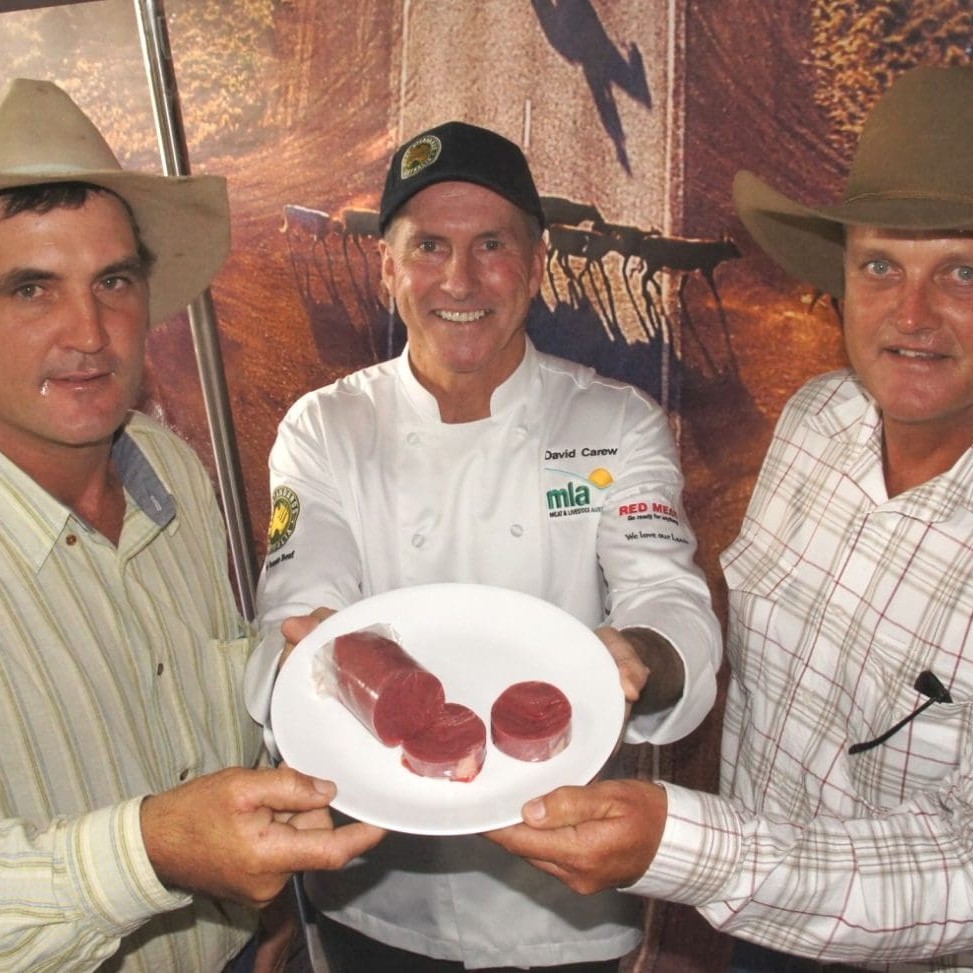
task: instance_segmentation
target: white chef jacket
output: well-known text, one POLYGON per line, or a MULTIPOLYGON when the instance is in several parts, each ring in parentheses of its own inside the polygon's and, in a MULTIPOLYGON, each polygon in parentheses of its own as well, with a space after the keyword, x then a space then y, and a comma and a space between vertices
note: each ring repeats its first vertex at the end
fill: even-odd
MULTIPOLYGON (((590 626, 649 627, 666 637, 681 654, 686 673, 684 697, 667 712, 639 716, 625 731, 629 742, 670 743, 694 729, 713 705, 722 644, 705 579, 693 561, 696 541, 682 511, 682 475, 665 413, 647 395, 628 385, 601 377, 587 367, 540 353, 530 344, 516 373, 493 393, 490 418, 459 424, 442 423, 435 399, 414 378, 406 351, 394 360, 364 369, 300 399, 285 416, 269 459, 274 507, 267 558, 257 587, 261 641, 247 670, 247 701, 253 717, 266 724, 283 619, 322 606, 337 608, 393 588, 445 581, 490 584, 518 590, 557 604, 590 626)), ((322 911, 376 939, 429 956, 463 961, 468 967, 549 965, 612 958, 636 947, 642 930, 637 900, 611 892, 584 897, 478 836, 434 838, 395 834, 342 873, 309 876, 309 893, 322 911)))

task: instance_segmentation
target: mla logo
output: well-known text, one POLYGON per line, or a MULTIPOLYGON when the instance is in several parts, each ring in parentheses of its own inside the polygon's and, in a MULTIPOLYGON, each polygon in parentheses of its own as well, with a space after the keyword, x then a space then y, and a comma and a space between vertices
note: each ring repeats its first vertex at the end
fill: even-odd
POLYGON ((554 517, 580 513, 599 512, 602 508, 601 502, 592 503, 592 486, 599 491, 607 489, 614 481, 612 474, 606 469, 599 467, 590 473, 586 482, 579 483, 570 479, 564 487, 551 489, 546 492, 546 500, 549 517, 554 517))
POLYGON ((563 488, 549 490, 546 495, 548 510, 586 507, 591 503, 590 491, 587 485, 570 482, 563 488))
POLYGON ((272 499, 272 509, 268 533, 268 552, 272 553, 284 545, 292 535, 295 529, 300 510, 300 502, 296 493, 290 488, 286 486, 277 486, 273 492, 272 499))

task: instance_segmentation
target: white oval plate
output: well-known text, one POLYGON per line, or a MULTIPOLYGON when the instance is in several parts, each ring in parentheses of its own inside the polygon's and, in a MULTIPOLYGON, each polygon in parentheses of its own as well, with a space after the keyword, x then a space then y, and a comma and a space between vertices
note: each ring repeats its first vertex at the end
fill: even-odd
POLYGON ((448 583, 398 589, 357 602, 327 619, 297 645, 276 679, 270 716, 275 738, 285 763, 299 771, 336 782, 338 792, 332 806, 356 819, 397 831, 428 835, 477 833, 520 822, 523 803, 564 784, 586 784, 596 775, 611 754, 621 734, 625 705, 616 664, 596 635, 572 615, 540 599, 511 590, 482 585, 448 583), (530 679, 547 680, 562 690, 572 704, 572 739, 566 749, 546 762, 522 762, 499 752, 489 741, 483 769, 471 783, 418 777, 401 764, 401 747, 384 747, 338 700, 317 694, 311 674, 313 654, 335 636, 379 622, 393 625, 405 650, 442 680, 448 700, 469 706, 484 720, 489 738, 490 707, 498 695, 512 683, 530 679))

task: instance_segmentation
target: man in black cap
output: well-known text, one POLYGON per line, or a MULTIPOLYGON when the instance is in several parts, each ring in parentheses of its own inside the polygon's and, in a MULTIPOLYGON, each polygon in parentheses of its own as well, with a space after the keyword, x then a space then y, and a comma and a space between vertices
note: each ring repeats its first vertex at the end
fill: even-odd
POLYGON ((833 207, 812 208, 788 199, 749 173, 739 173, 733 190, 737 211, 755 239, 781 266, 839 300, 850 367, 809 381, 784 408, 739 536, 721 558, 731 598, 727 648, 732 673, 724 725, 721 796, 645 782, 615 781, 557 791, 525 807, 525 824, 493 836, 580 891, 625 886, 630 892, 692 904, 715 926, 740 937, 733 970, 818 971, 818 960, 900 970, 973 970, 973 476, 973 69, 920 67, 901 76, 875 106, 862 133, 842 201, 833 207))
MULTIPOLYGON (((409 139, 393 156, 379 212, 384 285, 408 331, 408 345, 398 359, 365 369, 304 397, 286 415, 271 455, 271 490, 282 515, 271 522, 270 549, 258 590, 262 641, 248 670, 250 712, 265 722, 272 680, 284 642, 280 625, 289 617, 317 610, 318 619, 359 600, 409 586, 458 581, 524 591, 571 613, 596 633, 617 664, 632 714, 625 737, 632 742, 670 743, 694 729, 712 706, 721 644, 708 589, 694 561, 695 539, 683 513, 678 457, 663 410, 640 391, 579 365, 539 353, 524 332, 545 266, 543 210, 523 152, 515 144, 488 129, 453 121, 409 139)), ((465 968, 616 969, 618 958, 639 944, 642 913, 636 899, 612 892, 583 898, 472 833, 433 838, 395 833, 343 875, 341 883, 320 873, 307 878, 308 893, 325 916, 323 939, 333 970, 449 971, 465 968)), ((291 620, 284 625, 291 643, 311 622, 291 620)), ((388 781, 388 805, 396 802, 394 781, 388 781)))

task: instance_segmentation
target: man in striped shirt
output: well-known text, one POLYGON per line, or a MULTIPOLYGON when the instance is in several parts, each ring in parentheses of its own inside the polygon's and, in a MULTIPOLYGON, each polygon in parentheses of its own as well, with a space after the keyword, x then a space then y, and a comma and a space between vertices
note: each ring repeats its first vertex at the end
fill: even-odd
POLYGON ((973 970, 973 67, 926 68, 905 73, 876 105, 863 131, 841 204, 814 209, 795 203, 744 172, 733 187, 737 210, 754 238, 783 268, 839 299, 850 368, 813 379, 784 409, 738 538, 722 557, 730 598, 727 654, 732 668, 722 751, 721 796, 644 782, 609 782, 555 792, 525 807, 527 824, 494 837, 583 892, 609 886, 695 905, 712 924, 741 938, 733 970, 818 970, 821 960, 880 970, 973 970))
POLYGON ((237 611, 228 579, 224 528, 208 477, 192 451, 169 431, 131 410, 140 392, 147 327, 179 311, 206 286, 228 252, 226 184, 216 177, 168 178, 123 171, 97 130, 61 90, 49 83, 17 79, 0 92, 0 627, 0 970, 219 971, 234 961, 256 928, 256 909, 274 898, 295 870, 339 867, 380 838, 382 832, 360 824, 334 830, 327 810, 334 787, 285 769, 258 768, 260 729, 245 715, 240 688, 252 632, 237 611))

